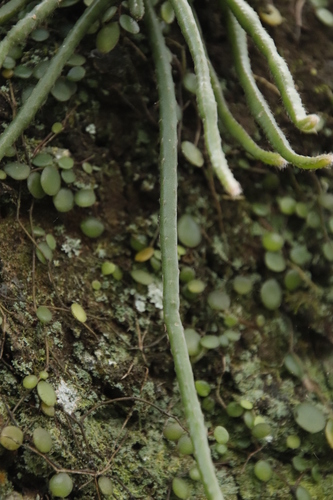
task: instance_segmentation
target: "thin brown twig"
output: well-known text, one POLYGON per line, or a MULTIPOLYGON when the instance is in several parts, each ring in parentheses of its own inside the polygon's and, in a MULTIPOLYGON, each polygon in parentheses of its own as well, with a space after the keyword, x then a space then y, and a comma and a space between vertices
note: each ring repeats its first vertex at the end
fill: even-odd
POLYGON ((296 41, 298 42, 300 38, 302 26, 303 26, 302 21, 302 13, 305 2, 305 0, 297 0, 295 6, 295 12, 296 32, 296 41))
POLYGON ((142 336, 141 331, 138 320, 136 318, 135 322, 136 326, 136 330, 138 337, 138 347, 140 351, 144 362, 147 367, 148 365, 148 364, 144 351, 144 340, 147 334, 147 330, 148 332, 147 328, 142 336))
MULTIPOLYGON (((36 260, 36 256, 35 247, 33 247, 32 262, 32 294, 34 311, 36 312, 37 308, 36 303, 36 285, 35 278, 36 260)), ((34 201, 33 199, 29 210, 29 217, 31 234, 33 234, 33 213, 34 201)))
POLYGON ((45 337, 45 347, 46 359, 45 370, 48 370, 49 366, 49 346, 47 337, 45 337))
POLYGON ((253 75, 255 79, 256 80, 261 83, 269 90, 280 97, 280 92, 276 86, 270 82, 265 78, 261 76, 255 74, 253 75))
POLYGON ((254 451, 249 454, 242 468, 240 473, 243 474, 248 463, 250 459, 258 453, 263 449, 265 445, 262 445, 261 447, 254 451))
POLYGON ((112 404, 117 402, 128 401, 135 401, 144 403, 153 407, 163 414, 169 418, 176 420, 179 425, 183 428, 186 433, 187 430, 176 416, 173 415, 162 409, 155 404, 142 398, 138 397, 120 397, 98 403, 89 410, 81 417, 80 421, 83 422, 88 416, 99 408, 106 405, 112 404))
POLYGON ((221 406, 225 409, 226 407, 226 405, 222 398, 220 394, 220 391, 222 383, 223 376, 225 372, 225 358, 226 357, 222 356, 222 371, 217 381, 216 393, 216 397, 221 406))
POLYGON ((76 106, 70 110, 66 115, 64 119, 61 123, 62 123, 63 128, 60 132, 56 134, 52 132, 51 132, 39 143, 35 149, 32 154, 32 159, 36 156, 39 151, 45 147, 57 136, 65 130, 68 121, 70 117, 76 110, 77 106, 76 106))
POLYGON ((205 171, 204 169, 205 174, 208 184, 210 190, 213 197, 214 206, 215 206, 217 214, 218 220, 218 224, 220 233, 224 236, 225 234, 223 219, 223 216, 221 206, 215 187, 213 174, 213 170, 211 166, 210 162, 208 162, 208 167, 205 171))
POLYGON ((6 335, 6 316, 3 312, 1 307, 2 319, 2 331, 3 335, 1 347, 0 352, 0 360, 2 359, 3 355, 4 348, 6 335))

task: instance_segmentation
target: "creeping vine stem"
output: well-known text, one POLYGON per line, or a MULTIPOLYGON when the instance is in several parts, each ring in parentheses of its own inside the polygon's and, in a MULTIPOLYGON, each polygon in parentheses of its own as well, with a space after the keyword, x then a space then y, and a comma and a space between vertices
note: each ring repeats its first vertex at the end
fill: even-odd
POLYGON ((218 483, 211 457, 204 420, 196 392, 191 364, 189 358, 179 311, 179 276, 177 246, 177 124, 176 101, 171 69, 165 44, 158 22, 149 0, 145 0, 146 12, 145 18, 150 38, 157 76, 160 106, 160 158, 161 180, 160 215, 160 235, 162 254, 163 288, 163 298, 164 318, 168 333, 183 404, 194 448, 194 452, 207 498, 211 500, 224 500, 218 483))

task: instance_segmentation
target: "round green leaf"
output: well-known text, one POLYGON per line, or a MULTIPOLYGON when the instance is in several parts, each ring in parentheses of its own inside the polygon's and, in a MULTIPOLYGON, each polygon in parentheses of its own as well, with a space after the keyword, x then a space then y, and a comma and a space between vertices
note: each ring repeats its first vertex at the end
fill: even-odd
POLYGON ((100 236, 103 232, 104 230, 104 226, 102 222, 97 219, 93 217, 88 217, 88 218, 81 222, 80 227, 83 233, 87 236, 91 238, 96 238, 100 236))
POLYGON ((270 480, 272 476, 273 472, 271 467, 269 463, 268 462, 263 460, 259 460, 255 465, 254 470, 254 472, 257 478, 261 481, 266 482, 270 480))
POLYGON ((42 28, 38 28, 31 32, 30 37, 35 41, 40 42, 44 41, 48 39, 50 35, 48 31, 42 28))
POLYGON ((98 479, 98 486, 102 494, 106 496, 111 496, 113 493, 113 488, 111 480, 108 477, 104 476, 100 476, 98 479))
POLYGON ((59 158, 58 163, 59 167, 64 170, 68 170, 72 169, 74 165, 74 159, 68 156, 61 156, 63 157, 59 158))
POLYGON ((253 287, 251 279, 247 277, 243 276, 236 276, 233 282, 233 287, 236 292, 241 295, 245 295, 251 292, 253 287))
POLYGON ((165 1, 161 6, 161 16, 163 20, 166 24, 170 24, 174 21, 175 17, 175 14, 171 4, 170 1, 165 1))
POLYGON ((203 380, 196 380, 195 383, 196 390, 199 396, 203 397, 207 397, 210 393, 212 389, 210 384, 207 382, 203 380))
POLYGON ((73 483, 71 477, 66 473, 62 472, 55 475, 50 479, 49 486, 50 493, 56 497, 65 498, 70 494, 73 488, 73 483))
POLYGON ((82 306, 77 303, 73 303, 71 306, 71 311, 74 317, 79 321, 83 323, 84 323, 87 321, 87 317, 86 313, 82 307, 82 306))
POLYGON ((81 207, 89 207, 93 205, 96 201, 96 197, 95 193, 93 189, 81 189, 80 191, 76 192, 74 198, 76 205, 80 206, 81 207))
POLYGON ((86 58, 80 54, 72 54, 68 60, 66 64, 73 67, 77 66, 81 66, 86 62, 86 58))
POLYGON ((200 150, 192 143, 188 141, 183 141, 181 144, 181 149, 183 154, 188 161, 193 165, 198 167, 202 167, 204 163, 204 159, 202 154, 200 150))
POLYGON ((53 201, 54 205, 58 212, 67 212, 71 210, 73 208, 74 204, 74 196, 71 190, 67 188, 61 188, 55 196, 53 197, 53 201))
POLYGON ((0 437, 0 442, 2 446, 8 450, 12 451, 16 450, 22 445, 23 441, 23 434, 22 430, 18 427, 10 425, 11 426, 6 426, 2 429, 0 437))
POLYGON ((39 243, 36 249, 36 255, 38 259, 41 263, 46 264, 47 262, 52 260, 53 256, 52 250, 50 248, 47 244, 46 242, 43 242, 39 243))
POLYGON ((178 238, 180 242, 184 245, 188 247, 193 248, 199 245, 201 241, 201 234, 200 227, 194 219, 189 215, 185 214, 179 218, 178 223, 178 238))
POLYGON ((27 179, 30 173, 30 168, 28 165, 21 163, 17 162, 13 162, 5 165, 4 170, 8 176, 16 180, 22 180, 27 179))
POLYGON ((131 272, 131 275, 135 282, 148 286, 149 285, 154 282, 154 278, 152 275, 145 271, 140 269, 136 269, 131 272))
POLYGON ((223 311, 229 308, 230 306, 230 298, 229 296, 225 291, 221 290, 216 290, 211 292, 208 296, 207 300, 208 304, 211 308, 211 309, 219 311, 223 311))
POLYGON ((120 31, 118 23, 114 22, 104 26, 97 35, 96 42, 96 47, 101 53, 105 54, 109 52, 117 45, 120 35, 120 31))
POLYGON ((52 445, 52 439, 50 433, 46 430, 40 427, 39 427, 34 430, 33 435, 33 441, 36 448, 42 453, 48 453, 51 451, 52 445))
POLYGON ((191 329, 185 329, 184 331, 185 339, 188 351, 189 356, 196 356, 200 351, 200 341, 201 337, 200 336, 195 330, 191 329))
POLYGON ((61 170, 61 177, 66 184, 72 184, 74 181, 75 183, 76 178, 75 171, 74 173, 73 169, 69 169, 71 170, 61 170))
POLYGON ((52 196, 57 194, 60 189, 61 183, 61 178, 58 170, 56 167, 49 165, 44 168, 41 175, 41 180, 40 178, 42 188, 47 195, 52 196))
POLYGON ((273 252, 267 251, 265 254, 265 264, 267 268, 274 272, 281 272, 285 270, 286 268, 286 263, 284 258, 281 252, 273 252))
POLYGON ((38 318, 41 322, 45 324, 51 322, 52 320, 52 313, 49 308, 48 308, 45 306, 39 306, 36 312, 36 314, 38 318))
POLYGON ((39 153, 33 158, 32 163, 34 166, 39 167, 44 167, 53 163, 53 158, 50 154, 46 153, 39 153))
POLYGON ((51 93, 55 99, 61 102, 64 102, 69 100, 72 95, 72 88, 67 80, 62 77, 60 77, 55 83, 51 90, 51 93))
POLYGON ((298 265, 301 266, 308 264, 312 257, 312 254, 310 253, 305 245, 296 245, 291 249, 290 253, 290 257, 293 262, 298 265))
POLYGON ((48 245, 52 251, 55 250, 56 246, 56 241, 53 235, 51 234, 47 234, 46 237, 46 241, 48 245))
POLYGON ((219 444, 225 444, 228 442, 229 438, 229 434, 227 430, 227 429, 222 426, 217 426, 214 431, 214 437, 219 444))
POLYGON ((173 480, 172 485, 172 489, 177 498, 185 500, 190 497, 190 491, 189 487, 187 483, 184 479, 177 477, 176 476, 173 480))
POLYGON ((277 233, 276 233, 270 232, 272 233, 265 233, 262 239, 262 243, 264 247, 267 251, 273 252, 277 252, 281 250, 284 244, 284 240, 282 236, 277 233))
POLYGON ((14 76, 19 78, 26 79, 30 78, 33 72, 32 68, 29 67, 25 65, 19 65, 15 67, 14 72, 14 76))
POLYGON ((76 66, 72 68, 71 68, 67 74, 67 79, 71 81, 75 82, 79 81, 83 79, 86 73, 86 70, 81 66, 76 66))
POLYGON ((311 404, 312 403, 305 402, 297 406, 294 413, 295 420, 299 426, 305 430, 310 433, 316 433, 321 431, 325 428, 326 421, 325 417, 321 410, 311 404))
POLYGON ((298 271, 293 269, 287 271, 284 278, 284 284, 287 290, 292 291, 296 290, 302 283, 302 279, 298 271))
POLYGON ((43 61, 39 63, 38 63, 34 69, 33 72, 33 76, 37 79, 39 80, 48 70, 50 63, 50 61, 43 61))
POLYGON ((200 342, 201 346, 207 349, 216 349, 218 346, 219 348, 220 342, 219 337, 215 335, 206 335, 200 339, 200 342))
POLYGON ((274 278, 269 280, 265 281, 260 290, 261 301, 266 308, 270 310, 274 310, 279 308, 281 304, 282 300, 282 293, 281 288, 278 282, 274 278))
POLYGON ((125 14, 124 14, 120 16, 119 21, 120 26, 126 31, 132 34, 137 34, 140 32, 140 28, 137 22, 131 17, 125 14))
POLYGON ((184 433, 184 429, 180 426, 178 422, 171 420, 166 423, 166 424, 163 430, 163 434, 165 438, 171 441, 178 441, 180 438, 184 433))
POLYGON ((41 174, 38 172, 32 172, 29 176, 27 180, 27 186, 29 191, 34 198, 38 199, 42 199, 46 194, 43 189, 41 185, 41 174))
POLYGON ((24 388, 30 390, 36 387, 38 383, 38 378, 34 375, 29 375, 24 378, 22 383, 24 388))
POLYGON ((56 394, 53 387, 47 382, 43 380, 38 383, 37 387, 37 391, 40 398, 42 402, 48 406, 54 406, 56 403, 56 394))
POLYGON ((189 455, 193 453, 194 449, 192 441, 189 435, 185 434, 183 434, 179 439, 177 444, 177 448, 180 454, 185 455, 189 455))

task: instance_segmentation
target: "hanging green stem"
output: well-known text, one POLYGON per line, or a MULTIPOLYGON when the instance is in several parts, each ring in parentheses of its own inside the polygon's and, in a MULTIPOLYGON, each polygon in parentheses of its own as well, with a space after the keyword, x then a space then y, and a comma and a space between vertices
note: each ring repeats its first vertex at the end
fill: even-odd
POLYGON ((53 58, 47 71, 35 87, 32 93, 19 111, 17 115, 0 137, 0 160, 2 159, 6 151, 18 138, 24 130, 30 123, 41 106, 47 97, 56 80, 60 75, 63 68, 67 61, 74 51, 76 47, 89 28, 98 18, 101 14, 110 4, 110 0, 95 0, 85 11, 76 23, 62 44, 56 55, 53 58))
POLYGON ((264 150, 257 145, 251 138, 242 126, 236 120, 230 111, 224 98, 223 93, 218 78, 214 69, 210 63, 210 73, 213 90, 217 104, 219 117, 226 128, 230 133, 242 146, 245 150, 255 158, 266 164, 275 166, 279 168, 284 168, 287 162, 285 160, 280 154, 264 150))
POLYGON ((258 88, 252 74, 245 32, 233 15, 229 12, 228 19, 229 37, 233 48, 234 61, 238 76, 247 98, 247 102, 256 121, 260 124, 269 140, 278 153, 289 162, 300 168, 307 169, 316 169, 330 166, 333 162, 333 154, 325 154, 315 157, 302 156, 294 152, 282 131, 279 127, 267 103, 258 88))
POLYGON ((4 39, 0 42, 0 67, 1 67, 10 49, 15 45, 19 44, 25 40, 32 31, 58 7, 60 3, 59 0, 44 0, 39 4, 21 20, 10 30, 4 39))
POLYGON ((212 87, 217 105, 218 115, 223 124, 232 136, 241 144, 243 148, 255 158, 267 164, 275 166, 279 168, 284 168, 287 162, 277 153, 265 151, 256 144, 247 133, 243 127, 238 123, 231 113, 224 98, 223 92, 217 75, 209 59, 207 51, 205 47, 201 28, 199 20, 194 9, 192 11, 203 43, 207 60, 209 65, 210 76, 212 87))
POLYGON ((13 17, 20 11, 21 11, 28 2, 28 0, 11 0, 8 2, 0 8, 0 25, 4 24, 13 17))
MULTIPOLYGON (((280 93, 286 109, 292 121, 298 128, 304 132, 314 132, 320 118, 316 114, 307 115, 302 103, 300 96, 295 87, 293 79, 285 60, 280 56, 273 40, 268 34, 262 25, 259 17, 253 8, 244 0, 226 0, 228 6, 242 27, 251 37, 258 48, 266 58, 270 69, 280 93)), ((225 0, 220 0, 222 6, 225 4, 225 0)))
POLYGON ((235 179, 229 168, 221 146, 221 139, 218 128, 218 119, 216 103, 210 80, 208 64, 201 38, 197 25, 190 6, 186 0, 170 0, 179 24, 186 42, 190 50, 194 63, 197 80, 197 99, 199 112, 203 122, 205 142, 208 153, 214 170, 221 183, 229 194, 234 197, 241 193, 241 188, 239 184, 235 179))
POLYGON ((158 21, 153 10, 150 0, 145 0, 146 13, 145 18, 152 49, 156 70, 158 86, 160 109, 160 135, 161 139, 160 150, 161 185, 160 214, 160 235, 162 254, 163 286, 163 300, 164 318, 168 333, 181 395, 193 445, 195 456, 208 500, 224 500, 218 483, 211 457, 207 437, 207 431, 195 387, 192 369, 188 354, 183 328, 179 312, 179 276, 177 246, 177 119, 175 94, 168 54, 158 21))

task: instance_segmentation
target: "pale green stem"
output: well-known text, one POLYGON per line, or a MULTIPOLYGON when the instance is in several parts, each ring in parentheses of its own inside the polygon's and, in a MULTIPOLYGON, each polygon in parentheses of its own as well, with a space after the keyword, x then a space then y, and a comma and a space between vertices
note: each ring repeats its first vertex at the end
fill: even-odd
POLYGON ((158 21, 153 10, 150 0, 145 0, 146 13, 145 18, 152 49, 156 70, 158 87, 160 111, 160 135, 161 139, 160 150, 161 188, 160 207, 160 238, 162 254, 163 288, 163 302, 164 318, 168 333, 181 395, 187 421, 194 448, 194 453, 201 476, 206 495, 209 500, 224 500, 216 476, 210 453, 207 436, 207 431, 195 387, 192 369, 188 354, 183 328, 179 312, 179 276, 177 246, 177 117, 175 93, 168 54, 158 21))
POLYGON ((213 89, 218 108, 219 117, 226 128, 230 133, 241 145, 244 149, 256 159, 266 164, 275 166, 279 168, 285 168, 287 162, 280 154, 264 150, 257 145, 241 125, 241 124, 237 122, 230 111, 224 98, 222 90, 217 76, 211 64, 210 65, 210 72, 213 89))
POLYGON ((60 5, 60 0, 44 0, 39 4, 12 28, 1 42, 0 45, 0 67, 1 67, 10 49, 15 45, 19 44, 24 41, 31 32, 60 5))
MULTIPOLYGON (((206 55, 209 66, 210 76, 212 86, 217 106, 219 118, 232 136, 241 144, 243 148, 255 158, 267 164, 275 166, 279 168, 284 168, 287 163, 278 153, 268 152, 259 147, 251 138, 240 124, 236 120, 231 113, 226 103, 220 83, 216 73, 209 59, 205 44, 204 46, 206 55)), ((202 32, 199 20, 194 9, 192 9, 193 14, 197 24, 201 38, 204 44, 202 32)))
POLYGON ((235 65, 239 79, 246 95, 248 105, 255 119, 263 129, 268 139, 279 154, 289 162, 300 168, 307 169, 316 169, 330 166, 333 162, 333 154, 325 154, 314 157, 302 156, 294 152, 285 136, 279 127, 267 103, 258 88, 252 74, 245 32, 233 15, 229 11, 228 18, 229 37, 232 45, 235 65))
POLYGON ((221 183, 229 194, 234 197, 241 193, 241 189, 240 185, 235 179, 229 168, 221 146, 221 139, 218 128, 218 116, 216 103, 210 80, 208 63, 197 25, 190 6, 186 0, 170 0, 183 35, 191 53, 195 68, 195 72, 197 77, 197 100, 199 113, 203 123, 205 143, 214 170, 221 183))
POLYGON ((10 1, 3 5, 0 9, 0 25, 4 24, 18 13, 28 2, 28 0, 10 0, 10 1))
POLYGON ((266 58, 270 69, 280 93, 286 109, 292 121, 298 128, 304 132, 314 132, 320 118, 314 114, 308 116, 303 106, 300 96, 296 89, 292 76, 285 61, 279 54, 273 40, 262 26, 259 16, 251 6, 244 0, 220 0, 220 4, 227 4, 234 15, 242 27, 251 37, 258 48, 266 58))
POLYGON ((110 4, 110 0, 95 0, 84 12, 72 29, 51 61, 47 71, 37 84, 29 97, 19 111, 17 115, 0 137, 0 160, 2 159, 6 151, 18 138, 24 130, 30 123, 44 102, 67 61, 91 25, 110 4))
MULTIPOLYGON (((206 47, 204 46, 206 55, 209 66, 210 76, 212 86, 217 106, 219 118, 232 136, 241 144, 243 148, 255 158, 267 164, 275 166, 279 168, 284 168, 287 163, 278 153, 268 152, 259 147, 251 138, 240 124, 236 120, 231 113, 224 98, 223 92, 217 75, 209 59, 206 47)), ((201 38, 204 45, 204 41, 199 20, 194 9, 192 9, 193 14, 197 24, 201 38)))

